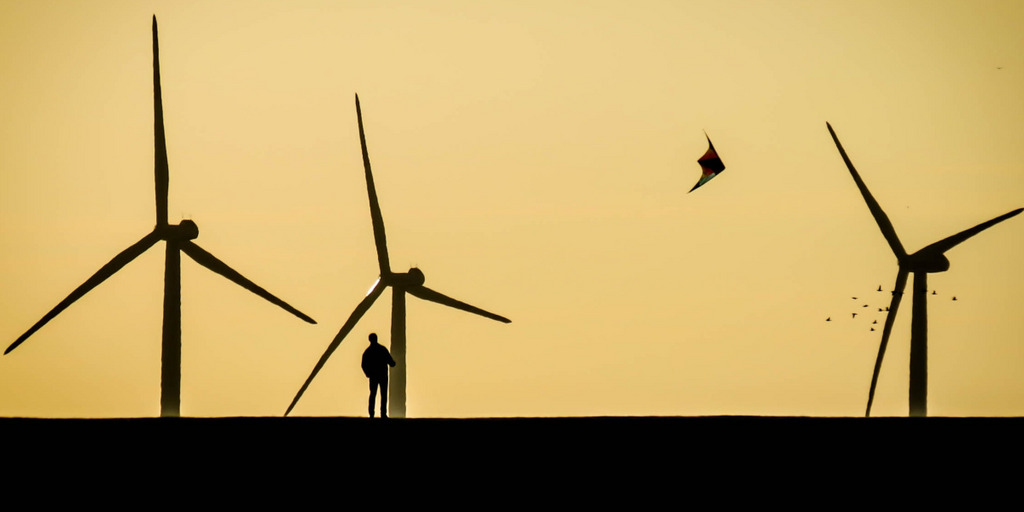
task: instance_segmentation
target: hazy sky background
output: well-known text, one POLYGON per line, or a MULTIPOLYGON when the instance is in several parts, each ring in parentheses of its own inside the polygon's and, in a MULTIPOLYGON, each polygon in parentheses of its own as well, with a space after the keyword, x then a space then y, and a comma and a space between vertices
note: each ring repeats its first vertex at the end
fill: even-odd
MULTIPOLYGON (((359 94, 394 271, 421 267, 428 287, 513 319, 507 325, 410 297, 408 304, 409 416, 692 415, 862 415, 884 317, 875 310, 888 304, 897 264, 825 129, 829 120, 910 252, 1024 204, 1024 4, 1016 1, 715 1, 39 2, 0 1, 0 341, 6 347, 102 265, 152 229, 154 219, 151 15, 158 16, 170 177, 170 222, 193 218, 201 229, 197 244, 320 322, 312 327, 184 257, 182 267, 182 414, 193 416, 280 415, 377 274, 352 94, 359 94), (728 169, 690 195, 707 144, 706 129, 728 169)), ((0 362, 0 416, 152 416, 158 414, 164 250, 162 242, 61 314, 0 362)), ((929 413, 933 415, 1023 415, 1024 411, 1023 218, 1010 219, 948 252, 951 270, 929 278, 929 413)), ((371 330, 389 343, 390 292, 386 292, 332 358, 293 412, 298 415, 365 415, 367 385, 358 363, 371 330)), ((904 300, 883 368, 874 413, 907 415, 910 301, 904 300)))

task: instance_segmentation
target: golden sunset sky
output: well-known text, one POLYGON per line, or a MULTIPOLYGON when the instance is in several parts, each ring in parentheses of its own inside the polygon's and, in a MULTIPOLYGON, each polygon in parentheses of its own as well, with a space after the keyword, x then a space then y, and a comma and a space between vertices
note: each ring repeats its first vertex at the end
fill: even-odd
MULTIPOLYGON (((910 252, 1024 204, 1024 3, 1016 1, 435 1, 41 2, 5 0, 0 5, 0 340, 5 348, 112 257, 150 231, 155 218, 151 17, 158 16, 164 115, 170 167, 170 220, 193 219, 201 231, 196 243, 319 322, 312 326, 182 257, 182 414, 189 416, 281 416, 323 351, 378 276, 353 96, 358 94, 394 271, 422 268, 428 287, 512 319, 509 325, 408 297, 408 413, 414 417, 631 415, 862 415, 887 304, 898 266, 825 128, 828 120, 910 252), (707 131, 728 169, 692 194, 707 131)), ((0 416, 81 417, 159 415, 163 242, 81 299, 0 361, 0 416)), ((929 278, 929 414, 934 415, 1024 415, 1024 217, 998 225, 948 252, 952 269, 929 278)), ((292 414, 365 416, 367 385, 358 363, 370 331, 389 343, 390 292, 386 292, 330 360, 292 414)), ((874 414, 907 415, 910 296, 903 301, 879 381, 874 414)))

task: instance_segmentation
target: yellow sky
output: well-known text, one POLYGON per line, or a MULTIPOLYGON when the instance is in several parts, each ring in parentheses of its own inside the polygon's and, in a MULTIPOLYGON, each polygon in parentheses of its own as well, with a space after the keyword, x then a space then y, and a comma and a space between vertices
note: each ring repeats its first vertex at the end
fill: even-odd
MULTIPOLYGON (((162 81, 169 158, 171 222, 192 218, 201 229, 197 244, 320 322, 310 326, 184 257, 182 265, 182 415, 281 415, 331 339, 378 275, 352 96, 358 92, 394 271, 418 265, 431 288, 512 319, 507 325, 409 297, 408 306, 409 416, 686 415, 727 414, 862 415, 881 330, 870 333, 871 314, 849 317, 865 297, 872 307, 886 305, 897 265, 828 135, 829 120, 909 252, 1024 204, 1024 7, 1019 2, 715 1, 616 2, 1 2, 0 15, 0 337, 8 345, 114 255, 149 232, 153 223, 152 14, 159 19, 162 81), (706 129, 728 169, 690 195, 706 145, 706 129)), ((0 362, 0 416, 150 416, 158 414, 163 253, 162 242, 61 314, 0 362)), ((1019 295, 1024 288, 1024 220, 1014 218, 949 251, 951 270, 929 278, 929 413, 935 415, 1024 415, 1024 323, 1019 295)), ((298 415, 364 415, 367 389, 358 361, 371 330, 389 342, 389 291, 341 346, 294 411, 298 415)), ((904 301, 883 367, 874 412, 906 415, 911 301, 904 301)))

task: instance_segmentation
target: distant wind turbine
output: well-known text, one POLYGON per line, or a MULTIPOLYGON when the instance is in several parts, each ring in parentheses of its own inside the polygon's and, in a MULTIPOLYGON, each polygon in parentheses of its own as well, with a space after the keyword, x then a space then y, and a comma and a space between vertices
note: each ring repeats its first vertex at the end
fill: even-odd
POLYGON ((290 413, 312 381, 346 336, 387 287, 392 287, 391 354, 396 363, 390 386, 390 417, 405 418, 406 408, 406 349, 405 294, 408 293, 420 298, 510 324, 509 319, 462 302, 423 286, 426 276, 417 268, 411 268, 407 273, 395 273, 391 271, 388 256, 384 224, 373 181, 364 132, 358 95, 355 99, 360 139, 373 230, 380 272, 380 276, 337 334, 315 366, 287 409, 285 415, 290 413))
POLYGON ((163 118, 158 55, 157 24, 155 15, 152 24, 153 38, 155 160, 156 198, 156 224, 153 231, 117 255, 55 307, 6 349, 5 355, 15 349, 34 333, 76 301, 161 240, 166 241, 161 383, 161 416, 175 417, 180 415, 181 348, 180 307, 180 252, 184 252, 195 261, 310 323, 315 321, 243 276, 193 242, 198 235, 198 228, 195 222, 186 219, 176 226, 168 224, 168 198, 169 172, 163 118))
POLYGON ((1014 210, 927 246, 912 254, 906 253, 889 219, 873 197, 857 172, 829 123, 827 128, 876 222, 897 258, 898 271, 872 377, 865 416, 869 416, 880 369, 888 341, 909 273, 914 272, 911 338, 909 399, 909 416, 927 416, 927 274, 947 271, 950 264, 944 253, 967 239, 996 224, 1019 214, 1024 208, 1014 210))

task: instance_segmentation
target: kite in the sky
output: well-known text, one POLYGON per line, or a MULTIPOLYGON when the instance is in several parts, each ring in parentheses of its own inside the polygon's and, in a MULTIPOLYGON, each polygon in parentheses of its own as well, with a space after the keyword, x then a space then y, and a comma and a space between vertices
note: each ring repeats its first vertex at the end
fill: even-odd
POLYGON ((706 133, 705 134, 709 144, 709 148, 705 154, 697 161, 700 165, 702 169, 702 176, 690 191, 691 192, 706 183, 725 170, 724 164, 718 155, 714 147, 706 133))

